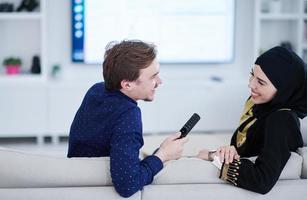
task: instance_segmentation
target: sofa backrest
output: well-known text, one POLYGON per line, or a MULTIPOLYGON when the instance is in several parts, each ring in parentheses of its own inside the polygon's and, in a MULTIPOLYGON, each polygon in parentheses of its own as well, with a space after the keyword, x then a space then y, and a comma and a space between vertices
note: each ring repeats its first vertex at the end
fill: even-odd
POLYGON ((109 157, 101 158, 73 158, 57 157, 42 155, 38 155, 7 149, 0 148, 0 188, 31 187, 49 187, 82 186, 112 185, 112 183, 109 171, 109 157))
MULTIPOLYGON (((19 151, 0 148, 0 188, 18 188, 41 187, 63 187, 86 186, 105 186, 112 185, 109 169, 109 157, 97 158, 64 158, 42 155, 36 155, 19 151)), ((162 171, 157 174, 153 183, 162 185, 169 184, 209 183, 221 183, 222 181, 218 179, 219 170, 209 162, 194 158, 184 158, 177 160, 168 162, 162 171)), ((302 171, 302 157, 295 153, 292 153, 291 157, 282 173, 280 179, 299 179, 302 171)))

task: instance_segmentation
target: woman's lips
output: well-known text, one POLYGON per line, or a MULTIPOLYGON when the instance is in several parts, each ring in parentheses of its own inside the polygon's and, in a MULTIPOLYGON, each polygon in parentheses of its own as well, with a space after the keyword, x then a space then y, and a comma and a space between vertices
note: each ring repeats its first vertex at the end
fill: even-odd
POLYGON ((251 91, 251 95, 254 99, 255 98, 259 96, 261 95, 253 91, 251 91))

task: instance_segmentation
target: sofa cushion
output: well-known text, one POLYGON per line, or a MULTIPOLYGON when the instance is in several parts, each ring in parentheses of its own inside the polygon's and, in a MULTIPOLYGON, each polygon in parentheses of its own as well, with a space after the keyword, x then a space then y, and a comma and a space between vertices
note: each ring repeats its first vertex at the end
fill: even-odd
MULTIPOLYGON (((110 186, 106 186, 102 187, 68 187, 46 188, 0 188, 0 199, 3 200, 119 200, 128 199, 122 197, 116 193, 114 187, 110 186)), ((140 191, 130 197, 129 200, 141 200, 141 193, 140 191)))
POLYGON ((156 176, 154 180, 153 184, 172 184, 193 183, 223 183, 223 181, 219 179, 219 169, 210 162, 195 158, 182 158, 178 160, 169 161, 164 167, 156 176))
POLYGON ((306 179, 307 177, 307 147, 302 147, 304 148, 300 148, 298 151, 298 153, 302 156, 303 160, 302 171, 301 177, 306 179))
POLYGON ((37 155, 8 149, 0 148, 0 188, 21 187, 50 187, 73 186, 87 186, 108 185, 112 185, 111 178, 109 172, 109 158, 70 158, 72 159, 41 155, 37 155))
MULTIPOLYGON (((109 169, 109 157, 99 158, 64 158, 42 155, 38 155, 12 150, 0 148, 0 188, 46 187, 60 187, 83 186, 99 186, 112 185, 109 169)), ((162 170, 156 176, 153 184, 168 184, 191 183, 219 183, 222 181, 218 179, 219 170, 209 162, 194 158, 183 158, 181 159, 168 162, 162 170)), ((297 153, 292 153, 291 157, 282 173, 280 179, 298 179, 301 174, 302 159, 297 153)))
MULTIPOLYGON (((291 152, 291 155, 288 161, 281 174, 279 179, 287 180, 292 179, 298 179, 301 177, 301 173, 303 160, 301 156, 297 153, 293 152, 291 152)), ((256 160, 256 157, 253 157, 249 159, 251 160, 254 161, 256 160)))
POLYGON ((253 192, 236 187, 230 184, 189 184, 167 185, 151 185, 145 186, 142 195, 142 199, 147 200, 188 200, 253 200, 301 200, 306 199, 307 193, 307 179, 301 179, 299 180, 282 180, 278 182, 268 194, 264 195, 253 192))
POLYGON ((299 179, 301 176, 302 167, 303 159, 299 154, 292 152, 291 151, 291 156, 288 161, 281 174, 280 179, 288 179, 286 180, 295 179, 299 179))

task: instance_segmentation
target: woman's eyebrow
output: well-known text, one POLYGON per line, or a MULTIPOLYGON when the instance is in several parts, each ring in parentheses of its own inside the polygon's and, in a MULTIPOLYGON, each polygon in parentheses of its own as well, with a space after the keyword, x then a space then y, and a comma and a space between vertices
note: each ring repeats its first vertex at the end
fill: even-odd
POLYGON ((258 80, 263 83, 267 84, 267 82, 262 79, 258 77, 257 78, 258 80))

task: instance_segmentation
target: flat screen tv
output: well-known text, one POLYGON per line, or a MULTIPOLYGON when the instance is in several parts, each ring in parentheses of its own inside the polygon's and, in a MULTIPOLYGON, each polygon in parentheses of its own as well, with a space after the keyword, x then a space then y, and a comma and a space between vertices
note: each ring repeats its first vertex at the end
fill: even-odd
POLYGON ((234 55, 235 0, 193 0, 189 1, 185 0, 72 0, 72 61, 89 64, 95 64, 102 63, 104 51, 107 44, 112 41, 121 41, 125 39, 139 39, 157 45, 158 53, 158 58, 161 63, 227 63, 232 62, 234 55))

